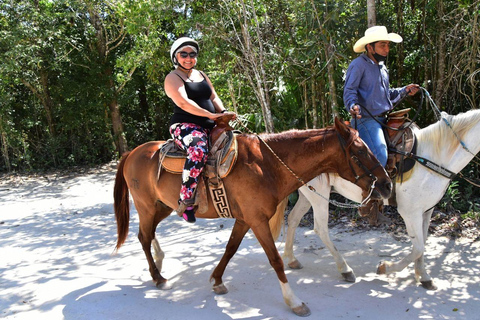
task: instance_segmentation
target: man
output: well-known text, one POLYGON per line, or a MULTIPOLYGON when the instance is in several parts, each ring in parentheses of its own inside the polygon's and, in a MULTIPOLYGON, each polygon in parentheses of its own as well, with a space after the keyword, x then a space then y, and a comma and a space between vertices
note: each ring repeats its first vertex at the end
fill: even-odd
MULTIPOLYGON (((361 137, 384 167, 386 166, 388 154, 387 146, 382 127, 386 121, 385 114, 407 95, 415 95, 420 87, 414 83, 401 88, 394 89, 390 88, 388 71, 384 63, 390 50, 390 42, 399 43, 403 41, 402 37, 395 33, 388 33, 385 26, 374 26, 367 29, 364 36, 355 43, 354 48, 355 53, 364 53, 352 61, 348 68, 346 75, 343 98, 346 110, 357 120, 357 128, 361 137)), ((377 219, 381 210, 383 202, 379 201, 369 201, 366 206, 360 209, 360 215, 365 216, 370 216, 370 223, 377 224, 377 219)))

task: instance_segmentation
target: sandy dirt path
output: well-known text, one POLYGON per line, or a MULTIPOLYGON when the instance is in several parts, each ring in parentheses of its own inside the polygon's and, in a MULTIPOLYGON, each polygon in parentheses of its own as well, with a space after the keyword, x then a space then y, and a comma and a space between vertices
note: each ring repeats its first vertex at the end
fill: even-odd
MULTIPOLYGON (((233 219, 199 220, 193 226, 173 215, 160 224, 157 235, 166 254, 163 275, 171 281, 173 289, 164 291, 156 289, 152 283, 144 255, 137 238, 138 217, 133 206, 128 240, 116 256, 112 254, 116 241, 116 228, 112 204, 114 165, 99 170, 67 175, 49 175, 33 177, 4 177, 0 184, 0 319, 116 319, 121 320, 142 319, 298 319, 284 303, 276 276, 252 233, 248 233, 239 250, 227 268, 224 279, 230 293, 217 297, 211 289, 210 275, 222 255, 233 224, 233 219)), ((480 319, 480 241, 430 236, 427 244, 426 265, 439 288, 435 291, 426 291, 415 283, 412 266, 394 276, 375 275, 376 264, 383 259, 397 260, 410 250, 410 242, 398 242, 388 233, 380 231, 362 231, 341 227, 331 229, 331 237, 357 275, 357 283, 342 282, 330 253, 311 229, 298 228, 295 246, 296 255, 305 267, 301 270, 287 270, 287 276, 295 293, 308 305, 312 312, 311 319, 480 319)), ((283 253, 282 235, 276 245, 283 253)))

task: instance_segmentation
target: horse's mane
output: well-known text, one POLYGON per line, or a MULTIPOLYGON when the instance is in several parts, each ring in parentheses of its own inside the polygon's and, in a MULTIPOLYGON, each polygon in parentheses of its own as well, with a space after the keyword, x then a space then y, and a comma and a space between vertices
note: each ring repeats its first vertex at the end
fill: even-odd
POLYGON ((440 155, 442 151, 447 151, 447 156, 449 156, 456 150, 460 143, 458 139, 464 140, 464 136, 480 121, 480 110, 471 110, 464 113, 460 113, 456 115, 450 115, 442 111, 442 119, 431 125, 416 132, 419 143, 419 148, 428 146, 432 147, 436 155, 440 155), (443 119, 444 117, 452 127, 450 128, 443 119), (445 150, 446 145, 448 149, 445 150))
POLYGON ((264 133, 259 136, 266 141, 277 141, 290 140, 296 138, 305 138, 310 137, 316 135, 321 135, 327 134, 335 130, 334 126, 330 126, 325 128, 319 129, 311 129, 303 130, 293 129, 285 131, 278 133, 269 133, 271 134, 264 133))

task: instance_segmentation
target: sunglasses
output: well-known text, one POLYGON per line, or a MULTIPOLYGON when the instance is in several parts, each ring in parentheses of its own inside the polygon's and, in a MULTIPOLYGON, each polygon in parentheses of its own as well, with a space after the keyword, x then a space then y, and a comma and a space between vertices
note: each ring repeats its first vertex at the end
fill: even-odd
POLYGON ((190 56, 190 58, 195 58, 197 57, 197 53, 195 52, 188 52, 183 51, 179 52, 179 53, 182 58, 188 58, 186 57, 190 56))

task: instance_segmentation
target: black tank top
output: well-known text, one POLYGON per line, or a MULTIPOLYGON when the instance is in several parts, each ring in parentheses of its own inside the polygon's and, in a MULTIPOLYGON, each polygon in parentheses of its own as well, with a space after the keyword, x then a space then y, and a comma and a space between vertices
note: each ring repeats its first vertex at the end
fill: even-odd
MULTIPOLYGON (((203 80, 200 82, 187 82, 182 79, 177 73, 177 75, 183 81, 188 98, 192 100, 197 103, 200 107, 212 113, 216 113, 215 108, 210 98, 212 94, 212 90, 210 86, 206 80, 203 73, 199 72, 202 74, 203 80)), ((170 125, 177 123, 193 123, 198 125, 206 129, 212 129, 215 125, 214 121, 207 118, 194 115, 187 112, 175 105, 174 108, 174 113, 170 121, 170 125)))

